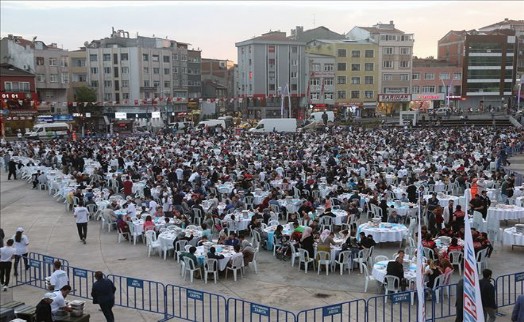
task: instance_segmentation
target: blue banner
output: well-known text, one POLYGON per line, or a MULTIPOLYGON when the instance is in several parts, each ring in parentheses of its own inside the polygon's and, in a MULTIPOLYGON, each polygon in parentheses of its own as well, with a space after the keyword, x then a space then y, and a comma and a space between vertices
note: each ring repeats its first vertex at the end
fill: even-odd
POLYGON ((409 292, 406 292, 402 293, 396 293, 391 295, 391 299, 392 303, 409 302, 411 293, 409 292))
POLYGON ((128 287, 143 288, 143 280, 138 279, 134 279, 128 278, 127 281, 127 285, 128 287))
POLYGON ((323 317, 335 315, 343 313, 342 312, 342 305, 340 304, 336 305, 334 305, 322 308, 323 316, 323 317))
POLYGON ((56 121, 73 121, 73 116, 69 114, 65 114, 63 115, 53 115, 53 120, 56 121))
POLYGON ((192 290, 187 290, 187 298, 190 298, 196 300, 203 301, 204 296, 203 293, 203 292, 192 290))
POLYGON ((258 314, 264 316, 270 316, 270 311, 269 307, 264 306, 256 304, 251 303, 251 313, 254 314, 252 313, 258 314))
POLYGON ((73 268, 73 275, 78 277, 87 278, 87 270, 80 269, 76 268, 73 268))

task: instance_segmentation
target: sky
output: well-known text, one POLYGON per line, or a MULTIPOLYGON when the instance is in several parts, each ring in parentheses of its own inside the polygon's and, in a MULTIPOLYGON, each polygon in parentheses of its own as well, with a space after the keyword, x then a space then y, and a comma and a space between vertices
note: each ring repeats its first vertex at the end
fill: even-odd
POLYGON ((306 30, 322 26, 338 33, 346 33, 355 26, 367 26, 394 21, 396 28, 415 35, 414 55, 420 57, 437 56, 437 40, 451 30, 464 30, 477 29, 507 19, 524 20, 524 1, 312 1, 76 1, 14 1, 0 0, 0 34, 2 38, 10 34, 31 40, 35 36, 46 44, 57 43, 60 48, 76 51, 87 41, 109 37, 112 29, 129 31, 130 37, 143 36, 165 38, 191 44, 190 48, 202 50, 202 58, 227 59, 237 62, 237 54, 235 43, 253 38, 269 31, 279 30, 290 34, 290 30, 302 25, 306 30))

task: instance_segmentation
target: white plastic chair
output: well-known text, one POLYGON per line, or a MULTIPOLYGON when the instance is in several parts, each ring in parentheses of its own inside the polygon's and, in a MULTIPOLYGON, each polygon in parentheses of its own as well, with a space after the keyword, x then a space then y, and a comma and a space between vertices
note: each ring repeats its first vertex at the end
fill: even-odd
POLYGON ((270 227, 274 226, 278 226, 280 224, 278 220, 271 220, 268 222, 268 226, 270 227))
POLYGON ((360 263, 359 266, 360 266, 360 270, 364 272, 365 276, 364 292, 367 292, 368 287, 368 283, 371 281, 376 281, 378 284, 378 282, 374 277, 369 274, 368 267, 364 263, 360 263))
POLYGON ((160 238, 159 241, 160 241, 161 249, 165 261, 167 258, 167 252, 173 249, 174 249, 172 242, 170 240, 162 238, 160 238))
POLYGON ((175 252, 174 256, 176 256, 177 260, 177 262, 180 262, 180 256, 183 251, 185 251, 185 246, 187 245, 188 241, 186 240, 178 240, 175 244, 174 250, 175 252))
POLYGON ((237 272, 240 271, 240 274, 242 278, 243 276, 243 261, 244 261, 242 256, 237 256, 239 257, 234 258, 232 262, 231 261, 231 266, 227 266, 226 269, 226 273, 225 277, 227 280, 228 271, 233 271, 234 279, 234 281, 237 281, 237 272))
MULTIPOLYGON (((366 267, 369 263, 368 262, 369 258, 371 255, 371 248, 367 249, 368 248, 363 248, 365 249, 360 250, 357 257, 352 261, 359 263, 359 264, 362 263, 366 264, 366 267)), ((360 269, 360 273, 362 274, 363 272, 361 266, 360 269)))
POLYGON ((318 251, 316 255, 317 265, 317 272, 318 276, 320 274, 321 266, 324 265, 326 269, 326 275, 330 274, 329 273, 329 269, 331 265, 331 262, 330 253, 325 251, 318 251))
MULTIPOLYGON (((388 292, 397 293, 400 291, 400 279, 396 276, 390 275, 386 275, 384 278, 384 283, 385 295, 388 295, 390 293, 388 292)), ((387 302, 387 296, 385 298, 385 302, 387 302)))
MULTIPOLYGON (((188 272, 190 277, 190 282, 193 283, 194 273, 194 272, 199 271, 200 268, 195 265, 194 261, 190 258, 186 256, 183 257, 185 273, 186 276, 188 272)), ((184 278, 185 280, 185 275, 184 278)))
POLYGON ((306 272, 307 274, 308 266, 310 263, 313 264, 313 269, 315 268, 314 265, 315 262, 314 259, 309 257, 309 253, 307 250, 300 248, 298 249, 299 253, 299 270, 300 268, 300 264, 303 263, 304 263, 305 274, 306 272))
POLYGON ((478 252, 476 256, 478 272, 481 273, 484 268, 488 268, 488 261, 487 263, 488 258, 487 255, 488 249, 483 249, 479 251, 478 252))
POLYGON ((321 227, 322 232, 323 230, 327 229, 331 231, 333 230, 333 218, 329 216, 322 216, 324 217, 320 217, 319 224, 321 227))
POLYGON ((127 237, 129 240, 130 236, 130 233, 128 232, 124 232, 119 228, 117 228, 118 236, 118 243, 120 243, 122 238, 123 238, 127 237))
POLYGON ((295 260, 296 258, 300 258, 300 253, 296 251, 296 248, 294 244, 292 243, 290 243, 291 253, 291 264, 293 268, 294 266, 295 260))
POLYGON ((433 292, 434 291, 436 298, 436 303, 439 303, 442 288, 439 286, 444 286, 445 279, 445 275, 441 274, 434 280, 434 284, 432 288, 433 292))
POLYGON ((434 253, 433 249, 425 247, 423 249, 423 253, 424 257, 428 258, 429 259, 434 259, 435 257, 434 258, 434 253))
POLYGON ((448 253, 448 255, 449 259, 452 266, 458 266, 460 276, 461 274, 462 276, 462 268, 463 252, 461 251, 452 251, 448 253))
POLYGON ((213 274, 214 281, 215 285, 217 283, 218 275, 218 260, 213 258, 211 259, 208 258, 204 266, 204 278, 205 284, 207 284, 208 276, 209 274, 213 274))
POLYGON ((157 240, 156 232, 152 230, 145 232, 146 241, 146 245, 148 248, 148 257, 150 257, 152 249, 154 251, 158 250, 160 255, 160 248, 161 250, 160 242, 161 241, 157 240))
POLYGON ((254 255, 252 260, 249 264, 248 262, 248 266, 253 266, 253 268, 255 272, 255 274, 258 274, 257 260, 258 254, 259 253, 258 250, 254 252, 254 255))
POLYGON ((387 256, 383 255, 380 255, 376 256, 374 260, 374 264, 375 264, 381 261, 389 261, 389 258, 387 256))
POLYGON ((350 265, 352 261, 352 255, 351 251, 348 250, 342 251, 338 254, 338 258, 333 261, 332 266, 332 270, 334 271, 335 266, 339 264, 340 274, 341 275, 343 275, 345 269, 347 269, 350 274, 351 270, 351 269, 350 265))

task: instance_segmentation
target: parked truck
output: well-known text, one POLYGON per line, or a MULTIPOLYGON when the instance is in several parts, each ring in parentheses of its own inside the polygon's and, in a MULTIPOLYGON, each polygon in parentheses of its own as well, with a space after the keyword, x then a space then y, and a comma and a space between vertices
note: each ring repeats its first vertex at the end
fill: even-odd
POLYGON ((294 118, 276 118, 274 119, 261 119, 255 127, 248 131, 256 133, 285 132, 296 132, 297 128, 297 120, 294 118))

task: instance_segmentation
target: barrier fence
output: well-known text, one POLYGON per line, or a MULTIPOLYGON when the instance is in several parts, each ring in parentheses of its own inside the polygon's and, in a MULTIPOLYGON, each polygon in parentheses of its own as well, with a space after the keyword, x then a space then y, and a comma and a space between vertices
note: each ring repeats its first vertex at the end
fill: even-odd
MULTIPOLYGON (((418 321, 417 309, 419 305, 415 291, 411 291, 371 297, 366 300, 360 299, 303 310, 296 314, 290 311, 235 298, 226 298, 221 295, 175 285, 111 274, 106 277, 113 281, 117 290, 115 296, 115 305, 158 314, 162 316, 158 321, 167 321, 171 319, 194 321, 219 322, 223 321, 294 322, 315 322, 319 321, 342 322, 350 321, 359 322, 418 321)), ((45 278, 51 275, 54 261, 59 260, 63 264, 62 269, 68 274, 73 296, 92 300, 91 293, 95 271, 69 266, 68 260, 32 252, 28 257, 28 269, 26 270, 22 259, 19 264, 16 285, 29 285, 46 290, 45 278)), ((435 321, 456 316, 455 304, 458 295, 456 283, 438 287, 431 292, 431 300, 426 300, 426 321, 435 321)), ((518 296, 524 293, 524 271, 498 276, 494 283, 498 307, 514 305, 518 296)))

